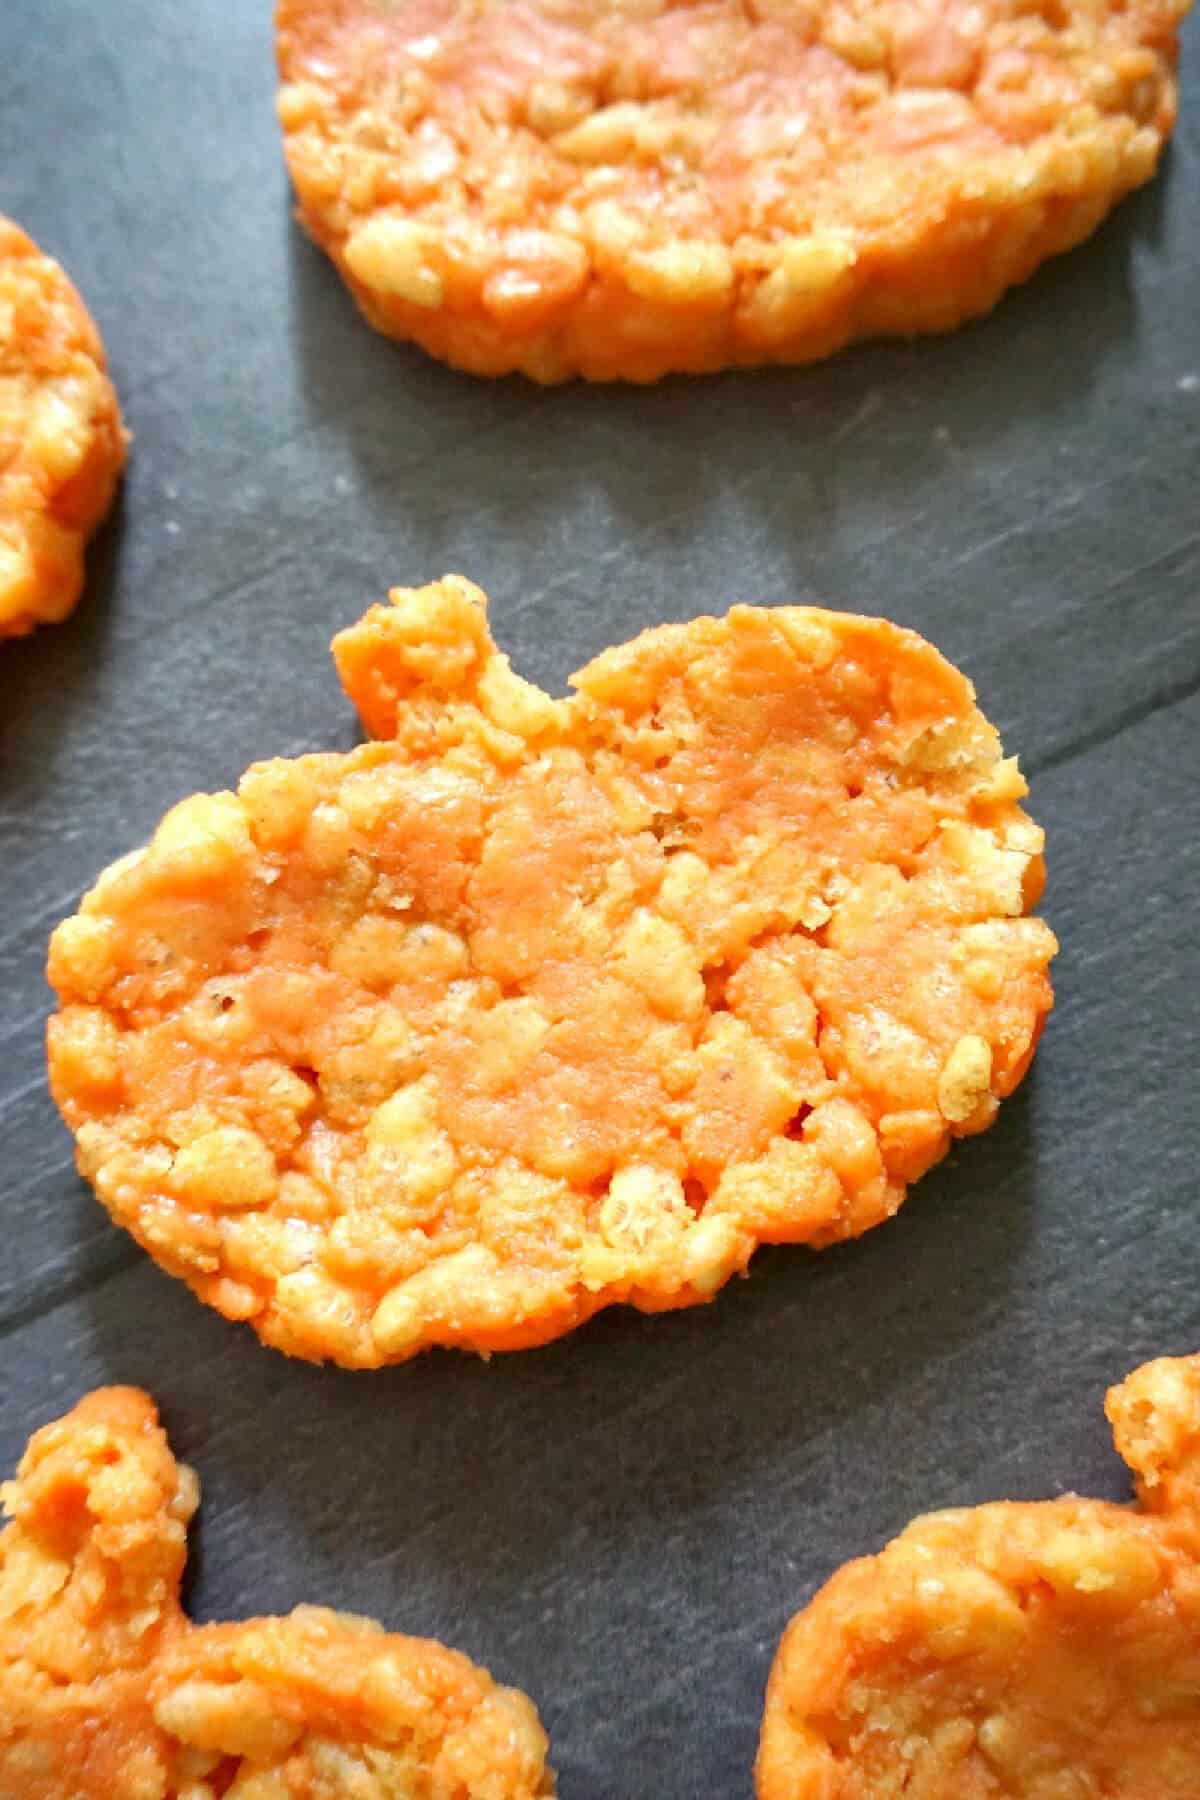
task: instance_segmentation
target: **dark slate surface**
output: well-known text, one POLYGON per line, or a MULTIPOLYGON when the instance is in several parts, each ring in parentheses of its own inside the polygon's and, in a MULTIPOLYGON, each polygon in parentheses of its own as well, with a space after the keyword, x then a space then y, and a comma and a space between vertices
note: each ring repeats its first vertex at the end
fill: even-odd
POLYGON ((206 1488, 189 1597, 202 1619, 320 1599, 454 1642, 539 1698, 567 1800, 747 1799, 763 1681, 783 1621, 840 1560, 878 1545, 923 1506, 1083 1489, 1127 1493, 1099 1412, 1103 1388, 1146 1355, 1197 1349, 1197 892, 1200 887, 1200 33, 1186 33, 1184 119, 1161 181, 982 324, 940 342, 863 349, 815 370, 603 392, 476 384, 374 337, 292 224, 277 138, 266 0, 5 0, 0 10, 0 202, 72 271, 101 323, 137 444, 121 508, 93 551, 90 595, 70 625, 0 651, 0 1219, 0 1470, 9 1470, 30 1430, 100 1381, 148 1384, 206 1488), (293 1366, 207 1312, 113 1231, 78 1179, 43 1081, 44 938, 93 875, 187 791, 229 784, 252 757, 353 742, 354 728, 327 661, 327 638, 390 583, 423 581, 453 568, 490 588, 499 637, 522 671, 556 686, 593 651, 650 623, 726 604, 814 597, 888 613, 921 629, 964 666, 1034 781, 1034 809, 1049 829, 1059 1002, 1033 1076, 990 1135, 960 1148, 885 1231, 825 1256, 775 1251, 709 1310, 653 1321, 612 1313, 558 1347, 484 1364, 444 1355, 373 1377, 293 1366))

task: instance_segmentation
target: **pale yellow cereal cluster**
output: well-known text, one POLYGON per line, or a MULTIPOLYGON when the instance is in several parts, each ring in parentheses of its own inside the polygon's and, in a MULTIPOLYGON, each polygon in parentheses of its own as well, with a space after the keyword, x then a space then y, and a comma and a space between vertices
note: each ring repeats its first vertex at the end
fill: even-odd
POLYGON ((757 1771, 759 1800, 1099 1800, 1194 1800, 1200 1757, 1200 1688, 1196 1679, 1200 1637, 1200 1357, 1148 1363, 1111 1392, 1106 1403, 1118 1446, 1139 1479, 1140 1510, 1070 1496, 1047 1503, 1003 1503, 931 1514, 912 1523, 880 1556, 846 1565, 788 1626, 770 1678, 757 1771))
POLYGON ((278 0, 279 114, 303 223, 335 260, 371 323, 477 374, 652 380, 670 371, 816 359, 859 337, 943 330, 985 310, 1046 258, 1086 237, 1122 195, 1151 176, 1175 115, 1176 32, 1188 0, 1073 0, 1035 7, 1024 0, 742 0, 534 1, 439 0, 417 8, 357 0, 278 0))
POLYGON ((554 1792, 544 1732, 529 1700, 437 1643, 389 1635, 371 1621, 304 1605, 286 1617, 194 1628, 179 1609, 179 1586, 198 1489, 194 1474, 174 1463, 149 1398, 136 1390, 108 1389, 89 1395, 70 1415, 37 1433, 3 1499, 11 1522, 0 1536, 0 1795, 21 1800, 543 1800, 554 1792))
POLYGON ((0 217, 0 638, 24 634, 41 622, 58 622, 74 608, 83 585, 83 544, 108 510, 125 456, 125 436, 99 336, 83 304, 58 264, 43 254, 18 227, 0 217))
POLYGON ((49 972, 63 1006, 50 1025, 50 1077, 86 1174, 114 1218, 207 1301, 288 1353, 371 1367, 440 1343, 490 1351, 544 1342, 619 1300, 650 1310, 705 1301, 767 1241, 828 1244, 884 1221, 955 1136, 983 1130, 1025 1071, 1050 1002, 1051 932, 1029 913, 1042 884, 1041 833, 1017 805, 1026 788, 961 676, 914 634, 856 616, 785 607, 664 628, 602 655, 576 678, 576 697, 556 702, 516 677, 490 640, 481 593, 452 577, 426 590, 400 590, 334 643, 341 677, 379 741, 349 753, 257 765, 233 794, 194 796, 171 811, 146 849, 114 865, 52 938, 49 972))

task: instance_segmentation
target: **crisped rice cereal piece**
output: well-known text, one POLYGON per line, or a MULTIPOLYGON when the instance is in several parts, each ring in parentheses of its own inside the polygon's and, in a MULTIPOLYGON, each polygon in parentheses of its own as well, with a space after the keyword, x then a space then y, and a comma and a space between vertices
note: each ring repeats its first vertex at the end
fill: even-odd
POLYGON ((334 260, 371 324, 475 374, 652 381, 669 372, 820 359, 856 338, 946 330, 986 310, 1048 257, 1082 241, 1126 192, 1150 178, 1176 117, 1176 31, 1190 0, 653 0, 278 0, 279 112, 302 223, 334 260))
POLYGON ((108 511, 125 458, 126 438, 98 332, 81 299, 58 264, 43 253, 16 225, 0 216, 0 638, 25 634, 41 622, 59 622, 75 608, 84 580, 83 544, 108 511))
POLYGON ((387 1635, 370 1621, 304 1605, 285 1617, 195 1628, 179 1609, 187 1526, 199 1500, 195 1474, 174 1461, 148 1395, 115 1387, 90 1394, 69 1415, 37 1432, 2 1500, 11 1521, 0 1535, 0 1794, 8 1800, 353 1800, 531 1800, 554 1793, 543 1731, 526 1696, 496 1686, 486 1672, 434 1642, 387 1635))
POLYGON ((827 1244, 884 1221, 954 1137, 983 1130, 1024 1073, 1052 998, 1046 972, 1056 941, 1029 912, 1043 885, 1042 833, 1017 804, 1027 788, 963 678, 917 635, 881 621, 807 608, 750 609, 649 632, 584 668, 571 700, 555 700, 515 676, 489 636, 483 594, 451 577, 424 590, 398 590, 333 644, 341 678, 377 742, 347 753, 256 765, 234 793, 194 796, 168 813, 148 847, 114 865, 53 937, 48 972, 63 1004, 48 1033, 52 1090, 77 1140, 79 1165, 114 1218, 204 1299, 290 1354, 373 1367, 439 1344, 494 1351, 546 1342, 616 1300, 654 1311, 709 1299, 763 1241, 827 1244))
POLYGON ((1150 1362, 1108 1393, 1106 1407, 1119 1451, 1137 1476, 1137 1510, 1071 1496, 1045 1503, 1003 1503, 936 1513, 917 1519, 879 1555, 844 1566, 787 1628, 770 1677, 757 1771, 758 1800, 1099 1800, 1195 1800, 1200 1790, 1200 1357, 1150 1362))

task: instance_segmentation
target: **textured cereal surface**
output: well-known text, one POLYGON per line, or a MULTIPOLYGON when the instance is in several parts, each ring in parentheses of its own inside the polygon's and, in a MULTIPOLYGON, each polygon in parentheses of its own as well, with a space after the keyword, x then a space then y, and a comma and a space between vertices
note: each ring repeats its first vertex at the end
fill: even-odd
POLYGON ((1135 1510, 1071 1496, 1045 1503, 1000 1503, 916 1519, 881 1555, 846 1565, 787 1628, 770 1679, 757 1773, 759 1800, 1124 1800, 1193 1800, 1200 1791, 1200 1357, 1147 1363, 1109 1393, 1106 1407, 1119 1451, 1137 1477, 1139 1504, 1135 1510))
POLYGON ((0 216, 0 638, 24 634, 41 622, 59 622, 73 610, 83 588, 83 544, 108 511, 125 458, 125 437, 100 338, 85 306, 58 264, 43 254, 19 227, 0 216))
POLYGON ((1124 193, 1150 177, 1175 117, 1176 29, 1189 0, 327 0, 278 0, 279 111, 302 222, 334 259, 371 323, 477 374, 653 380, 670 371, 818 359, 856 338, 943 330, 985 310, 1047 257, 1084 239, 1124 193))
POLYGON ((437 1643, 388 1635, 370 1621, 304 1606, 285 1617, 203 1627, 191 1626, 178 1605, 187 1526, 199 1500, 196 1477, 173 1459, 149 1397, 133 1388, 92 1392, 69 1415, 34 1435, 15 1479, 1 1490, 10 1522, 0 1536, 0 1794, 7 1800, 531 1800, 553 1793, 543 1733, 529 1700, 437 1643))
POLYGON ((955 1136, 981 1131, 1025 1071, 1052 997, 1046 974, 1055 939, 1028 911, 1041 889, 1043 834, 1017 805, 1026 787, 960 674, 916 635, 881 621, 805 608, 749 609, 652 631, 595 659, 562 702, 518 679, 491 641, 481 592, 454 577, 422 590, 397 590, 333 644, 340 674, 376 744, 251 768, 235 793, 192 797, 167 815, 149 846, 112 867, 52 939, 48 972, 62 1003, 49 1031, 50 1080, 86 1173, 114 1218, 208 1302, 291 1354, 371 1367, 437 1344, 499 1351, 547 1341, 616 1300, 658 1310, 708 1299, 766 1240, 828 1244, 884 1221, 955 1136))

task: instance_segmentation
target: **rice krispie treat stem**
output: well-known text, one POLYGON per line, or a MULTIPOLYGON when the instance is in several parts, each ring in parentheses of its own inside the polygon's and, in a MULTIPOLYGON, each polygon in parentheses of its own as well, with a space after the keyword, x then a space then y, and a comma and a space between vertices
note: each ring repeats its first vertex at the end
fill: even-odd
POLYGON ((789 1625, 771 1673, 757 1772, 759 1800, 1190 1800, 1195 1798, 1200 1767, 1200 1357, 1149 1362, 1108 1393, 1106 1406, 1118 1449, 1137 1477, 1139 1504, 1135 1510, 1071 1495, 1045 1503, 1001 1503, 929 1514, 913 1522, 882 1554, 846 1565, 789 1625))
POLYGON ((1018 805, 1026 786, 961 675, 917 635, 882 621, 802 607, 749 609, 654 630, 595 659, 558 701, 515 676, 491 639, 481 592, 453 577, 375 607, 333 644, 340 675, 377 742, 349 752, 258 764, 232 793, 194 796, 168 814, 149 845, 112 867, 51 940, 49 973, 62 1005, 49 1031, 50 1080, 87 1176, 116 1221, 208 1302, 290 1354, 372 1367, 441 1343, 488 1352, 546 1342, 618 1300, 653 1310, 707 1301, 763 1241, 829 1244, 885 1221, 953 1138, 983 1130, 1026 1071, 1052 997, 1046 972, 1056 940, 1030 912, 1043 885, 1042 833, 1018 805))
POLYGON ((279 113, 302 222, 333 258, 371 324, 476 374, 651 381, 668 372, 821 358, 855 338, 945 330, 987 309, 1044 260, 1086 238, 1123 194, 1151 176, 1175 116, 1176 31, 1189 0, 1065 0, 1036 8, 1018 0, 636 0, 497 0, 278 0, 279 113))
POLYGON ((83 303, 59 265, 43 253, 19 227, 0 216, 0 638, 24 634, 40 623, 62 621, 77 604, 84 582, 83 546, 109 509, 125 459, 126 439, 98 332, 83 303))
POLYGON ((286 1617, 195 1627, 178 1604, 188 1525, 200 1497, 195 1474, 175 1462, 148 1395, 131 1388, 94 1391, 68 1415, 36 1433, 2 1499, 11 1521, 0 1535, 0 1794, 22 1800, 389 1800, 403 1793, 427 1800, 534 1800, 553 1794, 544 1735, 531 1702, 440 1644, 386 1634, 371 1621, 303 1605, 286 1617))

